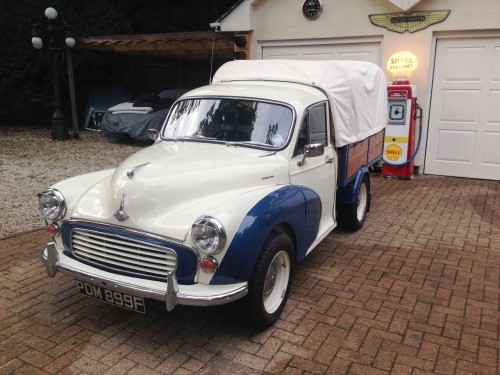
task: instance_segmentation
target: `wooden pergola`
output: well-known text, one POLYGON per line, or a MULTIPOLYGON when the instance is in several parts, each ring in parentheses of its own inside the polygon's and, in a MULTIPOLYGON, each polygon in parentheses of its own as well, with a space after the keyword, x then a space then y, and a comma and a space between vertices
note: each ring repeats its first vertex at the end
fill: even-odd
POLYGON ((229 60, 233 58, 234 48, 233 36, 232 33, 228 34, 212 32, 178 33, 137 35, 98 36, 82 37, 76 38, 76 48, 95 51, 134 54, 149 54, 173 59, 184 60, 205 60, 209 59, 218 60, 229 60))

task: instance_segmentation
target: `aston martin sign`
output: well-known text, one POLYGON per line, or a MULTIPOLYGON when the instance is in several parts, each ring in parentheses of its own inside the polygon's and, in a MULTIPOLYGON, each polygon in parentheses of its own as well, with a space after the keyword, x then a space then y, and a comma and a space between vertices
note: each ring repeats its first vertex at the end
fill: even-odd
POLYGON ((437 10, 433 11, 417 11, 410 13, 406 13, 402 12, 398 13, 392 13, 369 15, 369 19, 374 25, 386 28, 388 30, 400 33, 410 32, 411 33, 422 30, 434 24, 444 21, 450 13, 450 10, 437 10))

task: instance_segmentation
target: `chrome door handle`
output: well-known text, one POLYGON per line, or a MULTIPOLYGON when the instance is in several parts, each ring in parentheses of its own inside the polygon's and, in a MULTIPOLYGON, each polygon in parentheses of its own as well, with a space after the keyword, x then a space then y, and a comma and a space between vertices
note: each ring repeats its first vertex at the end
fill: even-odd
POLYGON ((329 159, 328 155, 325 159, 325 163, 330 164, 332 164, 334 159, 335 158, 331 157, 329 159))

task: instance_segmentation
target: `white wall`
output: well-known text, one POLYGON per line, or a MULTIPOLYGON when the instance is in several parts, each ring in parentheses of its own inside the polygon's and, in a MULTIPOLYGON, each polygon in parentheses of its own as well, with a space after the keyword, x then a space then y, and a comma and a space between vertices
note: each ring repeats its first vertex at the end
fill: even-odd
MULTIPOLYGON (((324 9, 322 14, 316 21, 308 21, 302 14, 302 8, 303 0, 260 0, 253 3, 251 11, 251 26, 252 32, 251 58, 261 58, 259 44, 265 41, 273 41, 303 39, 358 37, 373 36, 383 36, 383 52, 382 61, 386 62, 393 53, 400 50, 410 50, 419 58, 420 69, 414 73, 413 81, 418 85, 419 90, 422 94, 427 91, 428 70, 430 63, 433 33, 439 31, 500 29, 500 0, 481 0, 477 1, 463 0, 423 0, 410 11, 451 9, 451 13, 445 21, 418 32, 401 34, 389 31, 371 24, 367 15, 392 12, 400 12, 400 9, 387 0, 324 0, 324 9)), ((390 74, 386 71, 389 79, 390 74)))

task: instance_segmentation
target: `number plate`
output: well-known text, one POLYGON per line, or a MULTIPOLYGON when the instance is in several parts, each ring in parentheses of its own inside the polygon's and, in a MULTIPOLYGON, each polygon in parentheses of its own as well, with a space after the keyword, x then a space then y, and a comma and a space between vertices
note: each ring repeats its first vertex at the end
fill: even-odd
POLYGON ((142 313, 145 313, 144 298, 125 293, 108 289, 79 280, 75 280, 76 286, 80 293, 111 304, 135 311, 142 313))

